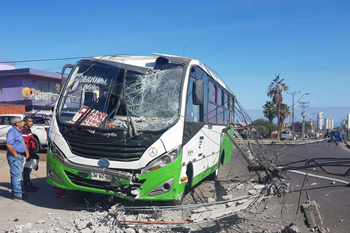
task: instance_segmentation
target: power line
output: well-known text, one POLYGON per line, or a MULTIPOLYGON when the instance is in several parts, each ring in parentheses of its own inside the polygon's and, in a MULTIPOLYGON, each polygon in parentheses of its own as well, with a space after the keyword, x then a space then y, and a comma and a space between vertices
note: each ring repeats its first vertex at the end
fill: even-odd
POLYGON ((18 63, 35 62, 52 61, 63 60, 80 59, 90 57, 94 57, 92 56, 86 56, 82 57, 72 57, 60 58, 56 58, 40 59, 26 60, 10 61, 6 61, 2 62, 1 60, 0 64, 13 63, 18 63))
POLYGON ((92 57, 104 57, 109 56, 113 57, 118 56, 122 56, 133 55, 131 54, 114 54, 112 55, 107 55, 89 56, 71 57, 58 58, 54 58, 38 59, 25 60, 11 61, 0 61, 0 64, 20 63, 37 62, 54 61, 63 60, 67 60, 80 59, 92 57))

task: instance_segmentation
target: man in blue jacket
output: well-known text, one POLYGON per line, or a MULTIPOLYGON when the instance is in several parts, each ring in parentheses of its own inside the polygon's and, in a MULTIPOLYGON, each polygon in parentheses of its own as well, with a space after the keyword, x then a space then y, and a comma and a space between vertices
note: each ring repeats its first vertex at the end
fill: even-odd
POLYGON ((12 121, 13 127, 9 129, 6 140, 7 146, 7 159, 10 167, 11 181, 13 197, 14 200, 22 200, 22 190, 21 183, 24 161, 26 158, 29 159, 29 153, 24 142, 21 130, 23 126, 23 120, 19 117, 13 117, 12 121))

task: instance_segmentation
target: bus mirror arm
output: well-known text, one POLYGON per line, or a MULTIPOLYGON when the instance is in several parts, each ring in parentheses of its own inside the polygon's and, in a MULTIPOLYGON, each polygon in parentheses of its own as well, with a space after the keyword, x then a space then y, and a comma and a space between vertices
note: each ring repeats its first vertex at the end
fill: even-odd
POLYGON ((192 90, 193 96, 193 104, 196 105, 203 105, 204 103, 204 82, 201 80, 195 80, 193 87, 193 92, 192 90))
POLYGON ((63 66, 61 74, 61 82, 60 89, 62 89, 65 84, 66 80, 67 82, 67 77, 65 77, 65 71, 68 67, 69 68, 71 69, 75 66, 71 64, 67 64, 63 66))

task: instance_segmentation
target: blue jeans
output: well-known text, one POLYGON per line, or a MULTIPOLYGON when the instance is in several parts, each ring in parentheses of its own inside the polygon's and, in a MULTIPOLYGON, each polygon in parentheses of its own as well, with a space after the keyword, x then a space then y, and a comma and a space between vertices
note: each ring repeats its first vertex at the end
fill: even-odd
POLYGON ((22 197, 22 186, 21 188, 22 173, 24 160, 23 156, 15 157, 9 154, 7 154, 7 157, 10 168, 11 179, 12 191, 14 197, 22 197))

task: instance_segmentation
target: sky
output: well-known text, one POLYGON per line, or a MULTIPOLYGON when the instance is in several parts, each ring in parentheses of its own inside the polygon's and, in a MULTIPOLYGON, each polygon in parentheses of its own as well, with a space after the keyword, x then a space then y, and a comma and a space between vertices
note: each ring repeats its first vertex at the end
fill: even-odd
MULTIPOLYGON (((310 102, 310 107, 322 109, 322 107, 347 107, 350 111, 350 1, 325 0, 261 1, 212 1, 208 0, 180 1, 91 1, 84 1, 6 1, 1 3, 0 26, 0 59, 16 61, 20 60, 124 54, 150 55, 154 52, 186 56, 198 59, 216 71, 236 95, 243 106, 248 109, 261 109, 268 99, 266 92, 268 85, 278 73, 292 91, 301 91, 296 100, 304 93, 311 93, 301 99, 310 102)), ((64 64, 77 62, 77 60, 47 62, 17 63, 17 68, 30 67, 58 72, 64 64)), ((284 103, 292 105, 291 95, 284 93, 284 103)))

